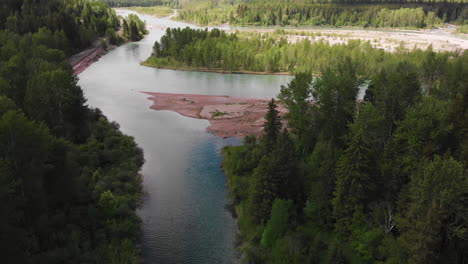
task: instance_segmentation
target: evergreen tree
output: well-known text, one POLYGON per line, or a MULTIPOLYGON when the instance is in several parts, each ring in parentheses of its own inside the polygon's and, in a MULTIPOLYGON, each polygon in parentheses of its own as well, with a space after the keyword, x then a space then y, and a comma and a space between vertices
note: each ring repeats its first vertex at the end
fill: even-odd
POLYGON ((130 35, 130 29, 129 25, 127 21, 127 19, 123 19, 123 32, 124 36, 129 37, 130 37, 131 33, 130 35))
POLYGON ((272 179, 274 174, 276 173, 276 165, 270 156, 264 156, 260 161, 258 165, 253 174, 254 178, 253 189, 250 200, 250 206, 249 210, 256 224, 264 224, 269 218, 272 204, 274 199, 278 198, 278 190, 279 188, 272 179))
POLYGON ((319 121, 318 125, 321 127, 321 137, 332 142, 336 147, 343 147, 344 143, 344 137, 347 131, 347 126, 353 119, 354 112, 356 108, 356 101, 358 91, 363 82, 357 76, 354 65, 350 58, 346 58, 338 64, 335 69, 331 68, 326 69, 320 77, 316 81, 313 87, 312 94, 316 102, 319 121))
POLYGON ((306 153, 312 149, 314 136, 312 133, 312 126, 311 111, 312 105, 311 92, 312 76, 308 73, 298 73, 290 83, 286 86, 281 86, 281 90, 279 98, 283 104, 284 104, 288 111, 285 116, 288 122, 288 127, 295 138, 300 150, 306 153))
POLYGON ((276 108, 277 106, 273 97, 268 104, 268 110, 265 117, 266 120, 264 124, 264 132, 263 141, 265 145, 266 151, 268 153, 272 151, 275 145, 280 134, 282 124, 279 116, 279 112, 276 108))
POLYGON ((286 130, 280 136, 280 138, 271 153, 266 153, 255 170, 254 175, 255 179, 254 188, 251 199, 251 211, 257 223, 265 223, 269 219, 273 201, 276 199, 294 200, 296 204, 302 204, 304 198, 303 181, 301 172, 299 168, 299 164, 292 140, 286 130))
POLYGON ((67 58, 107 32, 114 33, 119 21, 114 11, 99 1, 59 0, 36 1, 26 0, 13 0, 18 6, 0 4, 0 96, 0 215, 0 246, 5 250, 4 263, 138 263, 138 249, 139 220, 135 213, 141 194, 141 179, 138 173, 143 161, 142 153, 131 137, 125 136, 120 132, 117 124, 108 122, 99 110, 89 109, 85 104, 83 93, 71 71, 67 58), (117 209, 111 214, 107 214, 105 208, 99 206, 98 198, 107 191, 114 193, 117 209), (5 14, 10 17, 7 24, 1 16, 5 14), (2 30, 9 27, 15 32, 2 30))
POLYGON ((367 90, 365 99, 374 103, 374 104, 384 115, 387 124, 386 133, 388 139, 391 136, 397 127, 397 123, 403 119, 407 108, 415 104, 420 97, 421 86, 418 80, 418 76, 413 65, 407 62, 403 62, 396 65, 391 65, 384 69, 374 77, 372 82, 367 90))
POLYGON ((276 199, 273 203, 271 214, 271 218, 269 219, 264 231, 262 235, 261 245, 265 247, 270 248, 274 245, 277 240, 284 236, 290 227, 291 215, 294 210, 294 205, 292 201, 288 201, 284 200, 276 199))
POLYGON ((129 26, 130 35, 130 39, 133 41, 139 40, 140 38, 140 36, 138 28, 136 22, 133 20, 131 20, 129 26))
POLYGON ((453 126, 448 119, 449 107, 448 103, 430 97, 425 99, 408 110, 405 118, 401 123, 387 147, 385 151, 385 163, 384 172, 387 179, 387 189, 392 193, 398 193, 399 190, 410 181, 412 174, 421 166, 419 162, 424 159, 431 159, 435 154, 442 155, 450 151, 450 138, 452 134, 453 126))
POLYGON ((405 248, 409 263, 437 263, 441 262, 455 263, 462 259, 466 259, 468 252, 464 251, 459 251, 460 247, 466 246, 466 241, 468 221, 466 217, 468 210, 466 205, 468 194, 468 179, 462 164, 450 158, 442 158, 436 155, 433 161, 423 160, 419 169, 413 176, 405 198, 401 200, 403 210, 398 214, 397 225, 402 234, 400 240, 405 248))
POLYGON ((336 184, 335 197, 332 202, 334 207, 333 213, 336 220, 336 230, 340 233, 346 235, 350 234, 352 223, 362 217, 363 211, 365 206, 369 201, 369 197, 372 191, 375 187, 374 179, 375 175, 372 169, 373 166, 372 153, 364 138, 362 128, 352 132, 349 145, 344 152, 337 165, 336 178, 336 184))

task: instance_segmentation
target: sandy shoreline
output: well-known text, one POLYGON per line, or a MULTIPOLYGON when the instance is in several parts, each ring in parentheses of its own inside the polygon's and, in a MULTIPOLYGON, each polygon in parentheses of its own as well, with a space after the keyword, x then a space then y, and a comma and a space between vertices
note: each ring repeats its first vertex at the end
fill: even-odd
MULTIPOLYGON (((252 98, 245 98, 226 96, 206 95, 161 93, 141 92, 145 94, 150 95, 149 100, 154 101, 150 108, 156 110, 166 110, 176 112, 184 116, 201 119, 205 119, 209 121, 210 125, 207 129, 207 131, 224 138, 231 137, 243 138, 248 135, 260 136, 263 132, 263 126, 265 121, 264 117, 267 111, 268 103, 270 99, 252 98)), ((278 109, 282 116, 286 111, 281 105, 278 109)))

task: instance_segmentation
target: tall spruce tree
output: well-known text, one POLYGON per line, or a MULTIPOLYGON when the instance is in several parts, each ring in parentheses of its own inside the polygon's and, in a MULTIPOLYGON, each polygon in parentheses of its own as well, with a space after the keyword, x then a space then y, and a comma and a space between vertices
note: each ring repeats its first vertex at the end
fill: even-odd
POLYGON ((254 174, 255 179, 254 190, 252 197, 252 212, 257 222, 264 223, 269 219, 272 204, 275 199, 293 200, 297 204, 301 205, 304 199, 304 195, 302 174, 299 165, 299 161, 296 154, 294 145, 288 133, 285 129, 279 136, 278 140, 271 153, 266 153, 262 159, 254 174))
POLYGON ((349 145, 337 165, 336 176, 336 184, 335 197, 332 202, 334 207, 333 213, 336 220, 336 230, 340 233, 345 234, 350 234, 351 228, 354 218, 358 218, 362 215, 364 207, 372 190, 375 186, 372 178, 374 177, 372 169, 373 164, 372 159, 372 153, 369 147, 364 141, 363 134, 363 130, 359 128, 357 131, 353 131, 351 137, 349 145))
POLYGON ((264 124, 264 134, 263 139, 265 146, 267 152, 271 152, 280 134, 281 126, 282 126, 278 109, 277 111, 277 106, 273 97, 268 104, 268 110, 265 117, 266 120, 264 124))
POLYGON ((123 34, 127 37, 131 36, 130 35, 130 30, 129 25, 127 21, 127 19, 123 19, 123 34))

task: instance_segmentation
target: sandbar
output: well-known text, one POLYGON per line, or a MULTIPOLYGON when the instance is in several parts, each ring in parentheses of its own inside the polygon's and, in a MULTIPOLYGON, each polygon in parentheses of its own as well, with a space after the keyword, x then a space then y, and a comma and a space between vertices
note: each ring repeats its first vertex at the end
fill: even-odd
MULTIPOLYGON (((260 136, 263 132, 263 128, 265 121, 264 117, 267 111, 268 103, 271 99, 261 98, 246 98, 218 95, 177 94, 167 93, 141 92, 150 96, 149 100, 154 101, 150 108, 156 110, 164 110, 173 111, 188 117, 208 120, 210 124, 207 131, 224 138, 233 137, 242 138, 248 135, 260 136)), ((280 104, 277 109, 282 117, 286 111, 280 104)))

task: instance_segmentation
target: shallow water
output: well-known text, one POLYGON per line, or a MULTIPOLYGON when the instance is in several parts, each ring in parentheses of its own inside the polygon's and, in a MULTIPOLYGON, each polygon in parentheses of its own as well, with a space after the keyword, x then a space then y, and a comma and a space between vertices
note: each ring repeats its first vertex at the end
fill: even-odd
MULTIPOLYGON (((189 25, 183 23, 141 15, 147 22, 151 32, 142 41, 123 45, 110 52, 79 75, 79 83, 83 89, 90 106, 100 108, 107 117, 118 122, 123 132, 134 137, 136 141, 144 150, 146 162, 142 169, 145 196, 142 207, 137 211, 142 220, 142 256, 146 263, 183 263, 204 264, 239 263, 239 254, 235 249, 236 221, 225 208, 227 201, 226 178, 220 167, 221 161, 220 149, 227 144, 239 144, 238 139, 222 139, 206 132, 208 121, 185 117, 173 112, 165 111, 156 111, 149 109, 151 103, 141 91, 219 95, 227 95, 243 97, 274 97, 279 93, 280 85, 285 84, 290 80, 290 76, 245 75, 187 72, 157 69, 140 66, 139 62, 145 60, 150 54, 154 42, 162 36, 166 27, 184 27, 189 25)), ((126 15, 128 11, 118 11, 126 15)))

